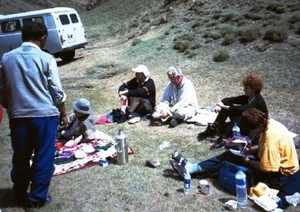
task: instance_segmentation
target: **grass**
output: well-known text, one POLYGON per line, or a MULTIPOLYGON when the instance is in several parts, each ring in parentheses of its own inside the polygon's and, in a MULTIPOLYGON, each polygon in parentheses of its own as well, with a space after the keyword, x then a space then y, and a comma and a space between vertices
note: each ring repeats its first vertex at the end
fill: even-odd
MULTIPOLYGON (((91 101, 95 117, 108 113, 112 109, 119 107, 117 92, 118 86, 124 81, 134 76, 130 69, 140 64, 147 65, 156 84, 158 101, 168 80, 165 71, 170 65, 178 65, 187 77, 193 81, 196 88, 199 106, 212 106, 223 97, 242 94, 241 79, 249 73, 259 73, 265 84, 262 94, 266 100, 271 117, 280 121, 295 133, 300 133, 299 87, 300 83, 299 36, 296 32, 300 24, 298 18, 299 2, 271 4, 267 1, 251 2, 251 6, 231 0, 225 1, 210 1, 200 6, 193 6, 187 1, 174 1, 164 7, 159 0, 136 1, 106 0, 90 11, 79 10, 90 41, 86 48, 77 51, 75 60, 68 64, 58 61, 63 86, 68 95, 67 104, 70 113, 72 101, 79 97, 86 97, 91 101), (283 28, 289 38, 273 42, 263 39, 267 30, 274 29, 279 20, 289 20, 295 29, 283 28), (231 56, 222 62, 214 62, 214 54, 223 50, 231 56), (174 48, 181 40, 189 46, 181 52, 174 48), (248 30, 254 34, 244 35, 248 42, 239 42, 240 38, 236 31, 242 35, 248 30), (225 47, 222 42, 225 38, 229 40, 225 47), (261 46, 265 47, 265 51, 256 51, 261 46), (227 35, 237 35, 235 40, 227 35), (166 16, 166 22, 159 21, 166 16)), ((111 160, 109 166, 103 168, 95 166, 53 178, 49 189, 53 199, 52 203, 44 207, 42 211, 215 211, 223 211, 224 202, 235 197, 223 191, 215 180, 209 180, 211 186, 212 194, 208 196, 197 194, 198 179, 195 175, 192 180, 192 194, 187 196, 183 194, 183 181, 170 167, 169 162, 171 151, 177 149, 192 162, 203 160, 222 152, 222 150, 209 151, 210 141, 197 142, 196 135, 206 127, 192 126, 183 124, 171 130, 167 126, 150 127, 148 122, 141 122, 133 126, 126 123, 122 124, 97 125, 98 129, 114 137, 120 127, 129 135, 128 144, 134 148, 135 154, 129 156, 129 164, 124 166, 117 165, 111 160), (152 157, 158 157, 162 165, 156 169, 145 166, 146 160, 152 157), (161 151, 158 146, 165 140, 170 143, 170 147, 161 151)), ((7 195, 11 185, 9 176, 12 152, 9 140, 8 120, 6 116, 0 128, 1 157, 0 164, 0 208, 4 211, 22 211, 22 209, 9 205, 7 195)), ((262 211, 250 201, 246 209, 240 208, 236 211, 262 211)), ((286 211, 297 211, 298 207, 291 207, 286 211)), ((58 5, 62 5, 62 1, 51 0, 58 5)))

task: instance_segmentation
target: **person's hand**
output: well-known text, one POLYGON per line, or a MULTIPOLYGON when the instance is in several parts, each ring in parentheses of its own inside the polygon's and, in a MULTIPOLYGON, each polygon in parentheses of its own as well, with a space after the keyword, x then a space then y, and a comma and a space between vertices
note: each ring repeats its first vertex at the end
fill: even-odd
POLYGON ((119 96, 126 96, 128 92, 128 90, 123 90, 125 91, 119 91, 119 96))
POLYGON ((221 107, 218 105, 217 104, 214 108, 214 112, 219 113, 221 111, 221 107))
POLYGON ((247 165, 249 165, 250 161, 249 157, 247 156, 246 156, 242 158, 243 163, 247 165))
POLYGON ((160 118, 165 119, 170 115, 166 112, 162 112, 160 118))
POLYGON ((218 102, 217 105, 221 108, 223 108, 225 106, 222 101, 218 102))
POLYGON ((68 119, 66 115, 62 116, 60 116, 60 123, 59 128, 64 129, 68 127, 68 119))

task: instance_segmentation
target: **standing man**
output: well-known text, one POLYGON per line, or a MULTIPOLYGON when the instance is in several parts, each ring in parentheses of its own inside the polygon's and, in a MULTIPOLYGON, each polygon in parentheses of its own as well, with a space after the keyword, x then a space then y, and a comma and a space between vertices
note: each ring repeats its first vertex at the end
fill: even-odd
POLYGON ((67 122, 67 117, 65 105, 66 95, 62 88, 55 59, 49 54, 41 50, 46 42, 48 32, 46 26, 40 22, 27 22, 22 29, 22 36, 23 44, 19 47, 3 55, 2 59, 1 80, 0 84, 1 104, 6 109, 8 114, 12 148, 13 150, 11 177, 13 184, 13 191, 17 200, 25 204, 25 207, 43 207, 45 203, 51 200, 48 191, 54 168, 55 139, 59 123, 64 126, 67 122), (32 164, 30 167, 30 160, 32 156, 32 164), (27 194, 27 190, 30 185, 30 190, 27 194))
POLYGON ((133 124, 140 121, 142 116, 152 112, 156 102, 156 89, 154 81, 150 76, 150 73, 148 69, 145 65, 138 65, 137 67, 132 69, 135 73, 135 77, 128 81, 123 83, 119 88, 118 93, 121 100, 121 106, 122 104, 121 110, 124 116, 117 123, 124 123, 129 117, 129 123, 133 124))
POLYGON ((155 108, 155 112, 152 115, 154 119, 160 119, 164 121, 170 120, 170 127, 176 127, 180 122, 185 121, 192 117, 197 113, 198 107, 198 103, 195 89, 193 83, 187 78, 183 74, 180 68, 174 66, 170 66, 167 70, 167 75, 170 81, 165 89, 163 96, 159 103, 155 108))

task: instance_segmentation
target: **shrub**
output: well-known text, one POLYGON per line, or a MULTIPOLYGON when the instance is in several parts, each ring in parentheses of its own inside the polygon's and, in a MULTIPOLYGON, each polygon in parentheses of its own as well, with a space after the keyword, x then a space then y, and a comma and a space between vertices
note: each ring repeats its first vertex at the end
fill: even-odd
POLYGON ((222 37, 221 32, 218 30, 213 30, 209 31, 206 31, 203 36, 205 38, 212 38, 214 40, 218 39, 222 37))
POLYGON ((300 15, 297 11, 297 13, 293 13, 289 19, 288 20, 289 22, 293 24, 299 21, 300 23, 300 15))
POLYGON ((193 29, 201 26, 201 24, 198 20, 198 22, 194 23, 192 26, 193 29))
POLYGON ((134 39, 131 44, 131 46, 134 46, 141 42, 141 39, 134 39))
POLYGON ((182 53, 184 52, 188 49, 189 49, 190 42, 186 40, 177 40, 176 42, 175 40, 174 49, 177 50, 182 53))
POLYGON ((260 29, 258 25, 248 25, 246 26, 245 26, 241 28, 239 34, 240 32, 240 42, 244 43, 251 42, 259 38, 261 33, 260 34, 260 29))
POLYGON ((239 21, 238 19, 237 26, 242 26, 246 24, 248 22, 244 19, 240 19, 239 21))
POLYGON ((266 9, 274 12, 279 14, 280 13, 285 13, 286 11, 285 5, 280 3, 272 3, 266 7, 266 9))
POLYGON ((194 39, 194 35, 190 33, 188 34, 186 34, 180 35, 174 38, 174 41, 182 40, 186 40, 190 42, 191 41, 194 39))
POLYGON ((223 38, 222 46, 223 45, 229 45, 236 41, 236 34, 226 34, 223 38))
POLYGON ((268 27, 265 34, 263 39, 275 42, 281 42, 287 39, 288 37, 289 26, 287 22, 281 21, 282 22, 278 22, 273 25, 268 27))
POLYGON ((300 5, 298 4, 291 4, 286 6, 288 7, 290 12, 294 12, 300 10, 300 5))
POLYGON ((235 14, 231 13, 227 13, 229 14, 225 14, 223 20, 222 19, 223 24, 224 22, 228 22, 232 20, 235 16, 235 14))
POLYGON ((259 20, 263 19, 264 15, 263 14, 255 13, 246 13, 248 14, 244 14, 244 16, 246 19, 255 20, 259 20))
POLYGON ((174 41, 174 49, 177 50, 182 53, 186 51, 188 49, 189 49, 194 38, 194 35, 192 34, 185 34, 178 36, 174 38, 173 43, 174 41))
POLYGON ((220 50, 213 55, 213 60, 216 62, 222 62, 227 60, 230 56, 229 57, 229 52, 227 50, 223 49, 220 50))
POLYGON ((191 43, 190 47, 192 50, 197 49, 203 46, 201 44, 197 42, 192 42, 194 43, 191 43))
POLYGON ((207 23, 206 26, 206 27, 210 27, 215 26, 220 22, 217 21, 211 21, 207 23))
POLYGON ((237 33, 235 28, 230 26, 226 26, 221 29, 221 32, 223 39, 222 45, 229 45, 235 41, 237 37, 237 33))

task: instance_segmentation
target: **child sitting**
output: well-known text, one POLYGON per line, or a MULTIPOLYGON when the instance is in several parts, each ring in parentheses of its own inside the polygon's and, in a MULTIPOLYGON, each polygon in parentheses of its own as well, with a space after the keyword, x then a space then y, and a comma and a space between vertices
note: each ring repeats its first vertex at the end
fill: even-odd
POLYGON ((74 112, 68 116, 68 124, 66 128, 59 128, 59 132, 58 139, 60 140, 64 140, 68 141, 71 140, 75 140, 77 137, 82 136, 81 141, 80 139, 79 143, 86 143, 92 141, 94 138, 94 133, 96 129, 95 130, 94 120, 92 115, 92 111, 90 103, 87 99, 83 98, 78 98, 80 99, 75 100, 72 105, 74 110, 74 112))

